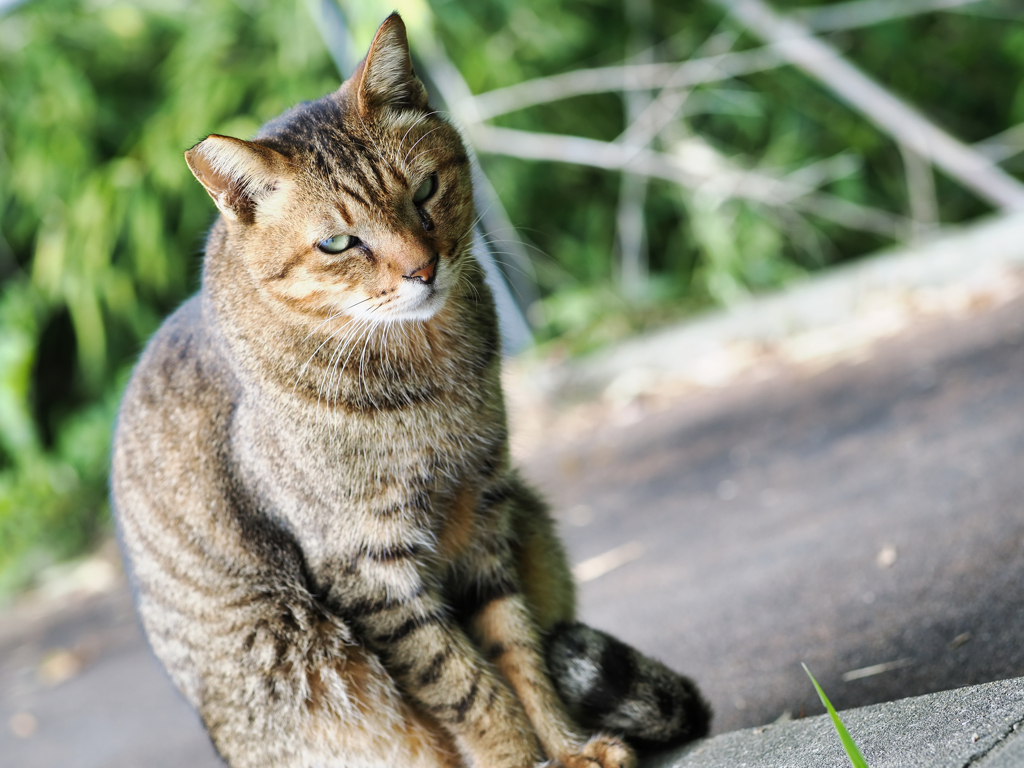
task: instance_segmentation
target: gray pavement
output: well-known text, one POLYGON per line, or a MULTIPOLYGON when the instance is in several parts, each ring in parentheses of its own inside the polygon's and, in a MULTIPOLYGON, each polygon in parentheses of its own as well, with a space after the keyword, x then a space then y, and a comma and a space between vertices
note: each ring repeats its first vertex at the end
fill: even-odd
MULTIPOLYGON (((628 406, 629 424, 610 417, 567 441, 554 434, 527 452, 524 471, 553 500, 573 561, 581 564, 580 616, 695 677, 716 709, 715 737, 672 758, 683 766, 843 766, 844 761, 800 664, 806 662, 839 709, 872 705, 847 715, 871 765, 980 765, 989 768, 1024 765, 1024 744, 1005 729, 1022 720, 1020 682, 943 693, 939 698, 882 703, 1024 675, 1024 299, 920 319, 848 361, 822 370, 777 365, 769 376, 740 374, 727 384, 672 400, 637 400, 628 406)), ((16 768, 118 768, 218 764, 200 726, 148 654, 134 621, 126 591, 120 586, 54 612, 33 606, 0 616, 0 766, 16 768)))
POLYGON ((26 616, 20 611, 0 619, 0 767, 14 768, 223 768, 193 711, 177 693, 143 641, 126 587, 121 586, 58 612, 26 616), (23 736, 15 736, 20 721, 23 736))
POLYGON ((954 320, 939 320, 878 345, 871 360, 837 367, 810 378, 783 374, 765 382, 741 382, 650 415, 627 428, 606 428, 569 447, 535 455, 527 470, 559 508, 571 550, 579 561, 636 541, 644 556, 580 587, 582 617, 697 678, 716 709, 715 732, 769 723, 788 712, 794 718, 823 711, 799 664, 805 661, 840 709, 1024 675, 1024 300, 993 310, 954 320))

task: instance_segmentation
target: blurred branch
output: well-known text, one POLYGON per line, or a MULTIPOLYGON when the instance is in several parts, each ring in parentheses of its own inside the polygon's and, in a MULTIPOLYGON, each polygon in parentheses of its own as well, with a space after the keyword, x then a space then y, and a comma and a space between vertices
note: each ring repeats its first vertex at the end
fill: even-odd
POLYGON ((1024 21, 1024 7, 1019 0, 986 0, 983 2, 946 9, 950 12, 962 15, 974 16, 982 18, 997 19, 1016 21, 1024 21))
POLYGON ((809 188, 818 188, 839 179, 847 177, 855 173, 861 168, 862 164, 859 157, 851 153, 844 152, 809 164, 789 173, 783 177, 785 181, 809 188))
POLYGON ((939 217, 933 170, 930 164, 912 149, 903 144, 898 144, 904 165, 910 212, 913 223, 913 233, 915 237, 920 237, 936 225, 939 217))
POLYGON ((695 153, 689 157, 684 153, 671 154, 655 152, 647 148, 578 137, 529 132, 477 124, 468 132, 478 151, 527 159, 578 164, 614 171, 623 171, 663 179, 712 196, 743 199, 773 207, 789 205, 852 229, 866 231, 897 239, 906 231, 906 219, 891 213, 850 202, 826 193, 816 192, 806 185, 773 177, 763 172, 735 168, 723 157, 705 145, 702 154, 695 153))
MULTIPOLYGON (((787 63, 771 45, 758 49, 690 60, 682 64, 630 64, 581 70, 526 81, 473 96, 462 106, 474 119, 482 121, 523 108, 579 95, 634 89, 643 90, 668 87, 670 80, 673 88, 685 88, 776 68, 787 63)), ((854 0, 832 6, 794 10, 791 17, 801 20, 813 31, 836 31, 867 26, 898 18, 941 10, 952 10, 981 3, 986 0, 854 0)))
POLYGON ((752 33, 771 43, 781 56, 827 86, 841 99, 872 121, 876 126, 938 167, 996 207, 1013 210, 1024 210, 1024 185, 997 167, 983 155, 951 136, 842 58, 829 44, 812 36, 805 26, 776 13, 763 0, 709 0, 729 12, 752 33))
MULTIPOLYGON (((647 177, 627 171, 622 174, 617 222, 617 239, 621 258, 623 290, 628 295, 638 295, 642 289, 641 280, 646 281, 647 261, 643 211, 647 190, 647 177)), ((676 81, 687 73, 687 63, 681 63, 663 84, 657 96, 652 100, 646 91, 626 92, 628 126, 614 141, 629 146, 647 148, 675 118, 692 93, 692 88, 676 89, 676 81)), ((727 54, 735 42, 737 34, 730 32, 715 32, 695 51, 699 61, 706 61, 707 72, 712 73, 715 59, 727 54)), ((627 13, 632 9, 635 14, 634 0, 626 0, 627 13)), ((645 50, 649 56, 653 50, 649 48, 645 50)))
MULTIPOLYGON (((725 50, 716 55, 695 59, 676 65, 673 73, 662 83, 658 85, 660 92, 657 97, 649 101, 645 108, 633 117, 625 130, 615 141, 635 145, 647 145, 673 120, 692 92, 692 87, 680 87, 681 82, 694 78, 706 78, 714 75, 717 60, 729 55, 725 50), (695 70, 691 65, 695 63, 702 65, 695 70)), ((700 48, 699 53, 711 46, 720 47, 724 44, 730 48, 735 39, 735 35, 730 36, 714 35, 700 48)))
POLYGON ((0 0, 0 15, 1 15, 12 10, 27 0, 0 0))
POLYGON ((991 161, 997 163, 1011 158, 1024 151, 1024 123, 1017 125, 975 144, 974 148, 991 161))
POLYGON ((869 26, 900 18, 961 7, 979 3, 985 0, 852 0, 827 6, 795 9, 791 13, 791 17, 801 22, 815 32, 824 32, 851 29, 869 26))
POLYGON ((346 20, 335 0, 306 0, 307 11, 316 23, 325 46, 343 80, 354 70, 359 61, 359 55, 356 51, 346 20))
MULTIPOLYGON (((623 293, 628 297, 638 299, 644 294, 648 278, 648 257, 644 215, 648 184, 647 176, 627 172, 621 174, 619 198, 616 215, 616 241, 619 258, 619 277, 623 293)), ((628 45, 634 61, 640 65, 653 63, 653 50, 650 46, 650 35, 653 16, 650 0, 623 0, 623 10, 630 27, 628 45)), ((628 132, 640 116, 646 114, 653 100, 650 91, 627 86, 622 92, 622 96, 628 132)))
POLYGON ((777 67, 784 62, 770 45, 762 48, 703 59, 692 59, 681 64, 642 64, 615 66, 581 70, 527 81, 470 97, 460 105, 460 111, 478 121, 484 121, 503 114, 539 104, 580 95, 633 89, 646 90, 666 88, 689 88, 702 83, 720 81, 777 67))

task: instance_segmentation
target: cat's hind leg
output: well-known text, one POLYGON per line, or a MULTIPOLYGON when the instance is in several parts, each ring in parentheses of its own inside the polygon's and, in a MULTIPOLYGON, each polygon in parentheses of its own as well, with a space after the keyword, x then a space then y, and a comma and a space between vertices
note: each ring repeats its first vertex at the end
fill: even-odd
POLYGON ((375 653, 354 642, 344 623, 296 589, 252 601, 232 615, 232 630, 192 653, 202 668, 203 685, 198 707, 216 747, 232 768, 438 768, 464 768, 456 748, 437 722, 410 704, 375 653), (234 648, 214 648, 223 641, 234 648))
POLYGON ((302 759, 296 765, 305 768, 430 768, 465 768, 458 749, 437 722, 411 705, 401 694, 392 679, 368 652, 355 647, 344 661, 334 663, 333 674, 345 681, 348 710, 340 713, 336 706, 337 698, 328 695, 316 696, 306 703, 307 720, 304 725, 302 759))

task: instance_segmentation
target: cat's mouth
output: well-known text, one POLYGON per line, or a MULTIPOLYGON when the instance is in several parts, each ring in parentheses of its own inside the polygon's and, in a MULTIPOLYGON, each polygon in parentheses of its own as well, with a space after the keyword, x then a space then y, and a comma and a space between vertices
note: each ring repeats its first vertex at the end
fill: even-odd
POLYGON ((423 321, 431 319, 443 308, 448 292, 445 286, 441 285, 437 280, 429 284, 424 284, 408 287, 401 293, 410 294, 420 294, 412 296, 403 296, 404 301, 386 313, 389 320, 400 320, 423 321))
POLYGON ((403 280, 397 291, 391 294, 389 299, 378 305, 376 316, 389 321, 428 321, 443 308, 450 290, 444 275, 437 275, 428 280, 403 280))

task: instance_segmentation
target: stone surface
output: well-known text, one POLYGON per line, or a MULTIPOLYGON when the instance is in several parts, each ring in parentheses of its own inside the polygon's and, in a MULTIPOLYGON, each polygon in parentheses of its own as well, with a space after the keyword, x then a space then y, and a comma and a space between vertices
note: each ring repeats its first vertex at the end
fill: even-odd
POLYGON ((979 768, 1021 768, 1024 764, 1024 736, 1022 736, 1022 723, 1017 723, 1012 733, 981 760, 975 764, 979 768))
MULTIPOLYGON (((1019 768, 1024 762, 1024 740, 1016 729, 1024 722, 1024 679, 1015 679, 907 699, 843 712, 841 718, 871 768, 960 768, 971 765, 987 768, 1019 768)), ((673 753, 646 760, 642 768, 844 768, 851 764, 827 715, 737 731, 712 738, 673 753)))
POLYGON ((840 357, 867 342, 905 330, 922 315, 942 314, 977 296, 1004 291, 1024 265, 1024 213, 979 220, 964 227, 949 227, 914 247, 896 249, 830 269, 779 292, 760 296, 725 309, 608 347, 569 366, 557 366, 545 384, 563 396, 648 387, 660 380, 682 379, 696 383, 713 382, 749 366, 749 355, 729 355, 729 346, 776 344, 784 357, 797 362, 816 356, 840 357))

